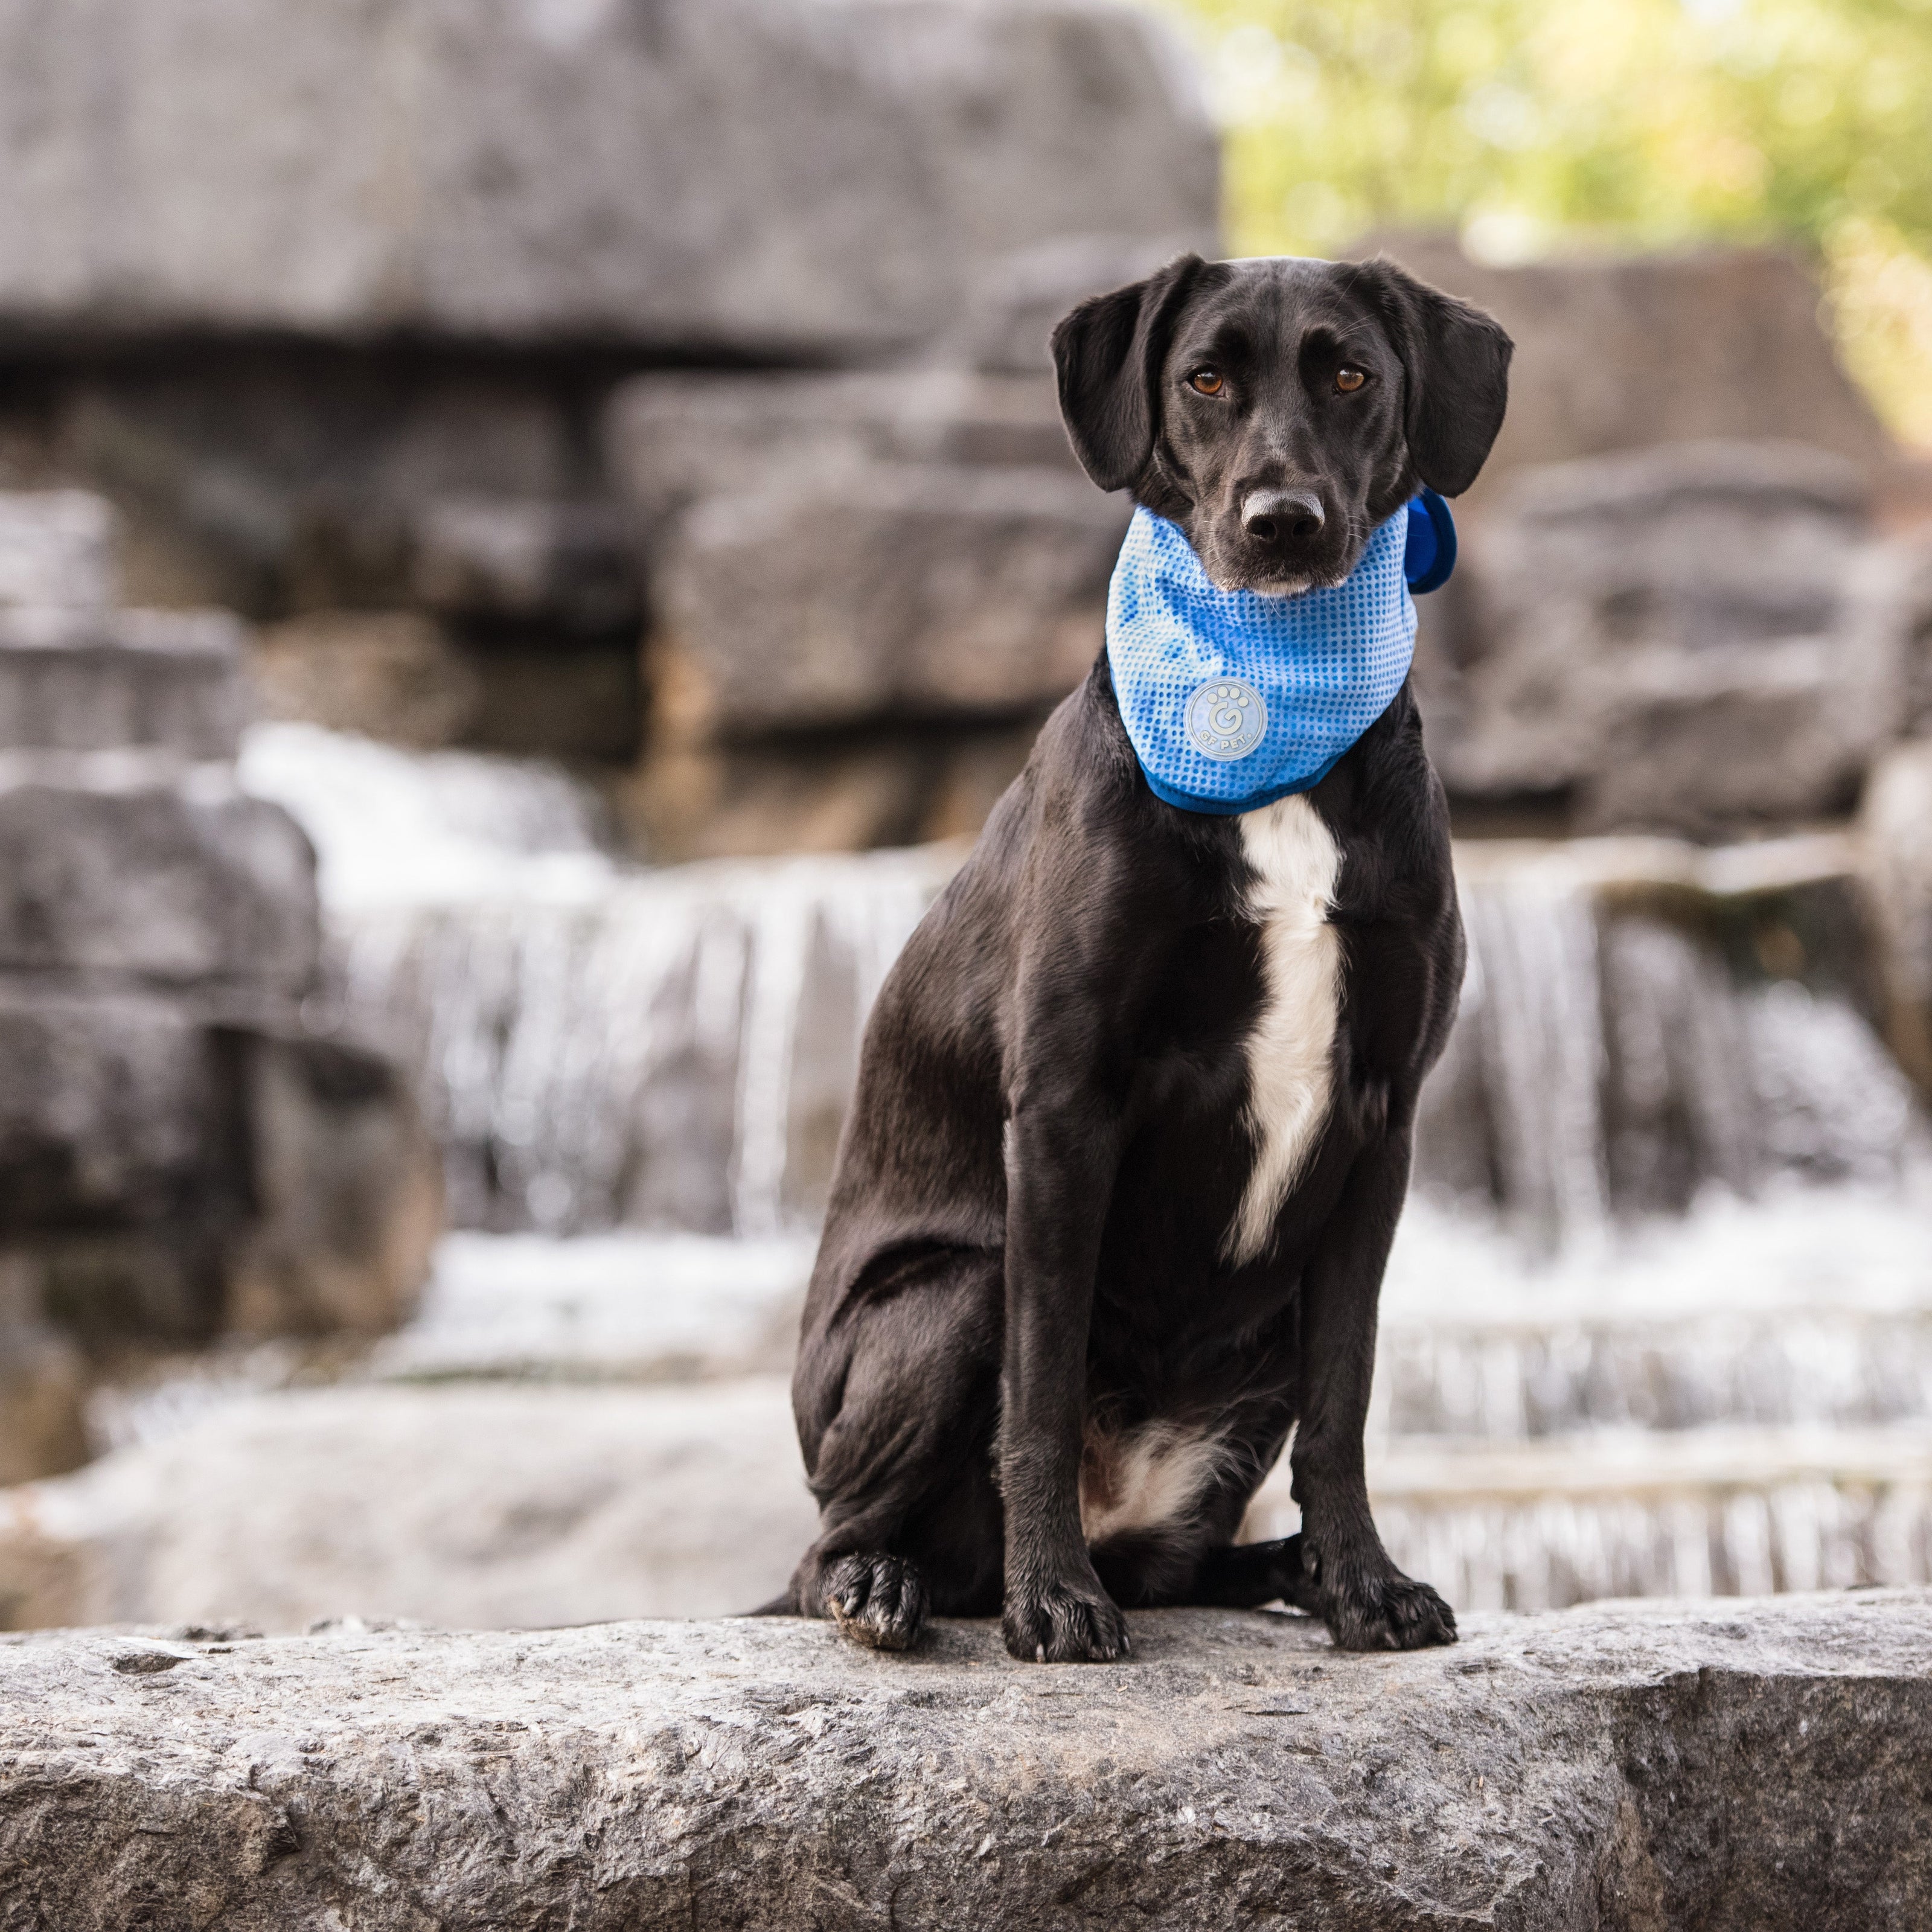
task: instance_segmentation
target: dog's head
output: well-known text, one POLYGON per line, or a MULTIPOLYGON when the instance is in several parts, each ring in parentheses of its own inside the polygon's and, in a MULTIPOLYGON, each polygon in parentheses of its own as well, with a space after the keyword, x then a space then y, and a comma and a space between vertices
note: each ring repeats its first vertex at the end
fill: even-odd
POLYGON ((1356 265, 1290 257, 1214 262, 1187 254, 1143 280, 1080 304, 1052 335, 1061 410, 1075 451, 1088 476, 1104 490, 1130 489, 1136 501, 1181 526, 1215 585, 1282 596, 1341 583, 1358 561, 1371 532, 1424 484, 1449 496, 1467 488, 1485 461, 1504 417, 1511 341, 1480 310, 1428 286, 1386 260, 1356 265))

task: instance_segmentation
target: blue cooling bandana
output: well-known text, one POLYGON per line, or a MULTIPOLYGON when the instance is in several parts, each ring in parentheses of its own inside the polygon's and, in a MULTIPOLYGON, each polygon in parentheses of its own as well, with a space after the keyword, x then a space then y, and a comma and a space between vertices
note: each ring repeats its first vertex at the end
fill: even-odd
POLYGON ((1178 525, 1137 508, 1112 580, 1106 629, 1109 665, 1120 711, 1151 790, 1170 806, 1225 816, 1244 812, 1315 786, 1387 709, 1408 673, 1418 621, 1411 594, 1439 588, 1454 566, 1455 536, 1447 504, 1426 490, 1375 530, 1358 566, 1340 586, 1283 598, 1215 588, 1178 525))

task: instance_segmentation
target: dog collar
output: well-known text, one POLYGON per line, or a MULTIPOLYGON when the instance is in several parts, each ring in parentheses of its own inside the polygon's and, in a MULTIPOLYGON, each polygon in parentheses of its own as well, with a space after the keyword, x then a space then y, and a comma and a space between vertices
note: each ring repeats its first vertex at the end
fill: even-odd
POLYGON ((1386 710, 1409 672, 1418 620, 1412 598, 1445 583, 1455 563, 1455 535, 1447 503, 1427 489, 1375 530, 1359 562, 1340 585, 1284 598, 1216 588, 1178 525, 1137 507, 1111 583, 1106 629, 1108 662, 1120 712, 1150 787, 1164 802, 1185 810, 1226 816, 1245 812, 1316 785, 1386 710))

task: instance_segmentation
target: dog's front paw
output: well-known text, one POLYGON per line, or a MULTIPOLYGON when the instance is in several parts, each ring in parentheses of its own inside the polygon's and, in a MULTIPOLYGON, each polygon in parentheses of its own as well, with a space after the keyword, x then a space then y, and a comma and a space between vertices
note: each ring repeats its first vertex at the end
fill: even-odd
POLYGON ((1338 1648, 1348 1650, 1407 1650, 1456 1642, 1457 1633, 1454 1611, 1436 1590, 1391 1568, 1384 1574, 1361 1579, 1348 1589, 1324 1593, 1321 1612, 1338 1648))
POLYGON ((892 1651, 911 1648, 921 1634, 926 1610, 926 1591, 916 1567, 904 1559, 880 1552, 848 1556, 835 1562, 826 1571, 822 1592, 823 1604, 843 1635, 866 1647, 892 1651))
POLYGON ((1082 1585, 1056 1582, 1010 1596, 1004 1609, 1002 1628, 1006 1648, 1015 1658, 1029 1661, 1073 1662, 1114 1662, 1131 1654, 1131 1643, 1122 1613, 1096 1580, 1082 1585))

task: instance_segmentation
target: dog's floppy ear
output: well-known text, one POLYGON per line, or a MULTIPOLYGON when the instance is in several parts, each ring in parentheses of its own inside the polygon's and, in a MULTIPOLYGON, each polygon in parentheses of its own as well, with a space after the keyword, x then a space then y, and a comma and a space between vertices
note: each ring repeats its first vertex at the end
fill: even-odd
POLYGON ((1514 344, 1501 326, 1482 310, 1424 284, 1385 256, 1358 266, 1354 286, 1375 302, 1405 367, 1405 427, 1412 461, 1422 482, 1446 497, 1458 495, 1472 484, 1486 459, 1502 423, 1508 400, 1508 373, 1514 344))
POLYGON ((1099 488, 1109 491, 1127 487, 1142 475, 1151 456, 1158 427, 1160 376, 1176 319, 1208 266, 1198 255, 1182 254, 1148 278, 1082 302, 1059 322, 1050 336, 1061 414, 1072 448, 1086 473, 1099 488))

